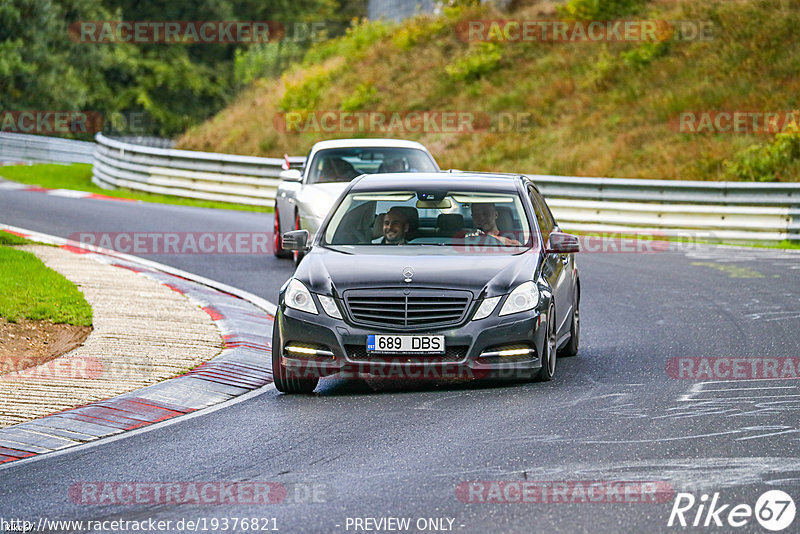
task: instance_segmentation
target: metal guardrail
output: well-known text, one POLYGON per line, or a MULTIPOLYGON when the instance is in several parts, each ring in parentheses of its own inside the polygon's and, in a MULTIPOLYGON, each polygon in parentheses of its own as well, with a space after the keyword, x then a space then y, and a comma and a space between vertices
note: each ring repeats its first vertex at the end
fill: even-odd
POLYGON ((747 205, 800 206, 800 183, 734 182, 721 182, 674 180, 629 179, 611 178, 569 177, 545 175, 531 175, 545 194, 552 197, 600 200, 729 205, 747 205))
MULTIPOLYGON (((684 181, 571 177, 531 175, 545 195, 557 219, 566 230, 589 233, 643 233, 656 235, 736 241, 748 240, 763 241, 800 240, 800 184, 684 181)), ((255 205, 272 206, 283 159, 265 158, 145 147, 113 140, 98 134, 94 178, 95 183, 105 187, 121 187, 166 194, 255 205)), ((289 158, 293 165, 302 165, 304 158, 289 158)))
POLYGON ((590 233, 637 233, 723 241, 800 241, 800 183, 709 182, 703 181, 661 180, 574 177, 543 175, 531 175, 545 196, 559 223, 567 230, 590 233))
MULTIPOLYGON (((568 231, 591 233, 641 233, 734 241, 748 240, 761 241, 800 240, 800 183, 715 182, 572 177, 542 175, 529 175, 540 187, 560 224, 568 231)), ((122 188, 184 197, 263 206, 273 206, 283 159, 255 157, 181 150, 130 143, 97 134, 96 144, 38 136, 0 133, 0 161, 23 161, 94 162, 93 182, 105 188, 122 188)), ((305 157, 291 157, 292 166, 303 165, 305 157)))
POLYGON ((93 163, 94 143, 46 136, 0 132, 0 164, 17 163, 93 163))
MULTIPOLYGON (((97 133, 93 179, 94 184, 107 188, 122 188, 197 199, 221 201, 260 206, 273 206, 283 159, 279 158, 265 158, 152 147, 122 142, 97 133)), ((301 166, 306 159, 302 157, 294 157, 289 159, 292 165, 301 166)))

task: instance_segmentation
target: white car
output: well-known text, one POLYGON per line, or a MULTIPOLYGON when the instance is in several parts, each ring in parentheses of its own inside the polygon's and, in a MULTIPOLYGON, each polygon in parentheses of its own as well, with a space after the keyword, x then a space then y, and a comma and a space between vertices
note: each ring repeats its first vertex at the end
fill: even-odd
MULTIPOLYGON (((411 141, 391 139, 342 139, 318 142, 314 145, 308 155, 302 171, 298 169, 283 170, 280 174, 281 181, 276 194, 274 221, 274 254, 279 257, 292 257, 292 252, 283 249, 281 236, 284 232, 301 229, 308 230, 311 235, 315 234, 333 204, 352 179, 362 174, 390 172, 436 172, 440 170, 434 158, 422 144, 411 141)), ((298 262, 301 258, 295 255, 298 262)))

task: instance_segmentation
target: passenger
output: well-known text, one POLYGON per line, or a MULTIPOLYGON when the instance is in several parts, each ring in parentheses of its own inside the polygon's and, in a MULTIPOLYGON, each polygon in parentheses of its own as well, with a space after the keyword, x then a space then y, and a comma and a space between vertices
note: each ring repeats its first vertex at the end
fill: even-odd
POLYGON ((381 244, 399 245, 407 243, 406 236, 410 226, 405 215, 402 210, 392 207, 385 215, 383 222, 383 238, 381 244))
POLYGON ((518 241, 501 235, 497 225, 497 220, 498 214, 494 203, 473 203, 471 206, 472 219, 475 227, 481 230, 486 234, 490 235, 504 244, 508 246, 519 246, 522 244, 518 241))
POLYGON ((406 172, 405 164, 402 158, 396 158, 394 159, 387 159, 381 164, 378 173, 389 173, 406 172))

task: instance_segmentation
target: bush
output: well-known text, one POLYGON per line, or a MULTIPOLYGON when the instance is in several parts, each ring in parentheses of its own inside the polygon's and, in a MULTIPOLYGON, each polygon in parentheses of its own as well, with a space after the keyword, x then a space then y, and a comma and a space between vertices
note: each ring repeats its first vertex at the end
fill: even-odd
POLYGON ((444 30, 450 29, 441 17, 433 18, 422 16, 404 21, 404 26, 394 33, 392 40, 397 47, 402 50, 408 50, 421 43, 427 42, 441 35, 444 30))
POLYGON ((279 104, 279 108, 283 111, 313 110, 322 97, 324 91, 329 85, 331 77, 331 72, 326 70, 317 69, 317 72, 313 73, 305 78, 297 84, 287 84, 285 93, 279 104))
POLYGON ((796 173, 800 164, 800 133, 795 131, 777 134, 772 142, 766 145, 753 145, 737 154, 732 161, 725 161, 725 170, 730 174, 741 180, 752 181, 775 181, 780 179, 782 174, 796 173))
POLYGON ((572 20, 610 20, 630 15, 635 13, 645 4, 644 0, 569 0, 564 6, 558 6, 558 13, 563 17, 572 20))
POLYGON ((626 65, 633 68, 643 68, 650 64, 653 60, 666 54, 669 48, 669 41, 651 42, 648 41, 630 50, 621 53, 621 58, 626 65))
POLYGON ((303 59, 306 49, 295 42, 269 42, 256 44, 245 50, 239 49, 235 50, 234 67, 234 77, 237 85, 248 85, 257 79, 269 76, 276 76, 286 70, 291 63, 299 62, 303 59))
POLYGON ((342 111, 350 112, 359 110, 374 102, 378 92, 376 87, 370 83, 362 83, 357 86, 354 93, 342 100, 341 107, 342 111))
POLYGON ((457 81, 468 81, 478 79, 487 74, 497 69, 502 58, 502 49, 498 44, 491 42, 480 42, 475 46, 468 49, 467 53, 458 59, 452 64, 445 67, 447 74, 453 79, 457 81))
POLYGON ((311 65, 321 63, 332 56, 342 56, 351 60, 355 59, 364 51, 389 34, 393 28, 394 23, 379 20, 370 22, 366 19, 360 21, 356 19, 343 36, 311 46, 303 61, 303 65, 311 65))

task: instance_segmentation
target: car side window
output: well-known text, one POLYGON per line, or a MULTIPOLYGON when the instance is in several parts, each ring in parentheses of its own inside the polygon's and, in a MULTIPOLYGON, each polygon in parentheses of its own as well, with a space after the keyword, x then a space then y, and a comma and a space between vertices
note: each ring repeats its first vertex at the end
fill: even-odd
POLYGON ((541 196, 532 188, 529 188, 529 194, 539 227, 541 231, 543 240, 544 241, 543 245, 547 244, 550 234, 554 228, 554 222, 541 196))
POLYGON ((544 199, 545 198, 540 195, 538 195, 541 200, 545 210, 545 217, 549 219, 551 223, 554 228, 558 227, 558 224, 553 215, 548 205, 544 199))

